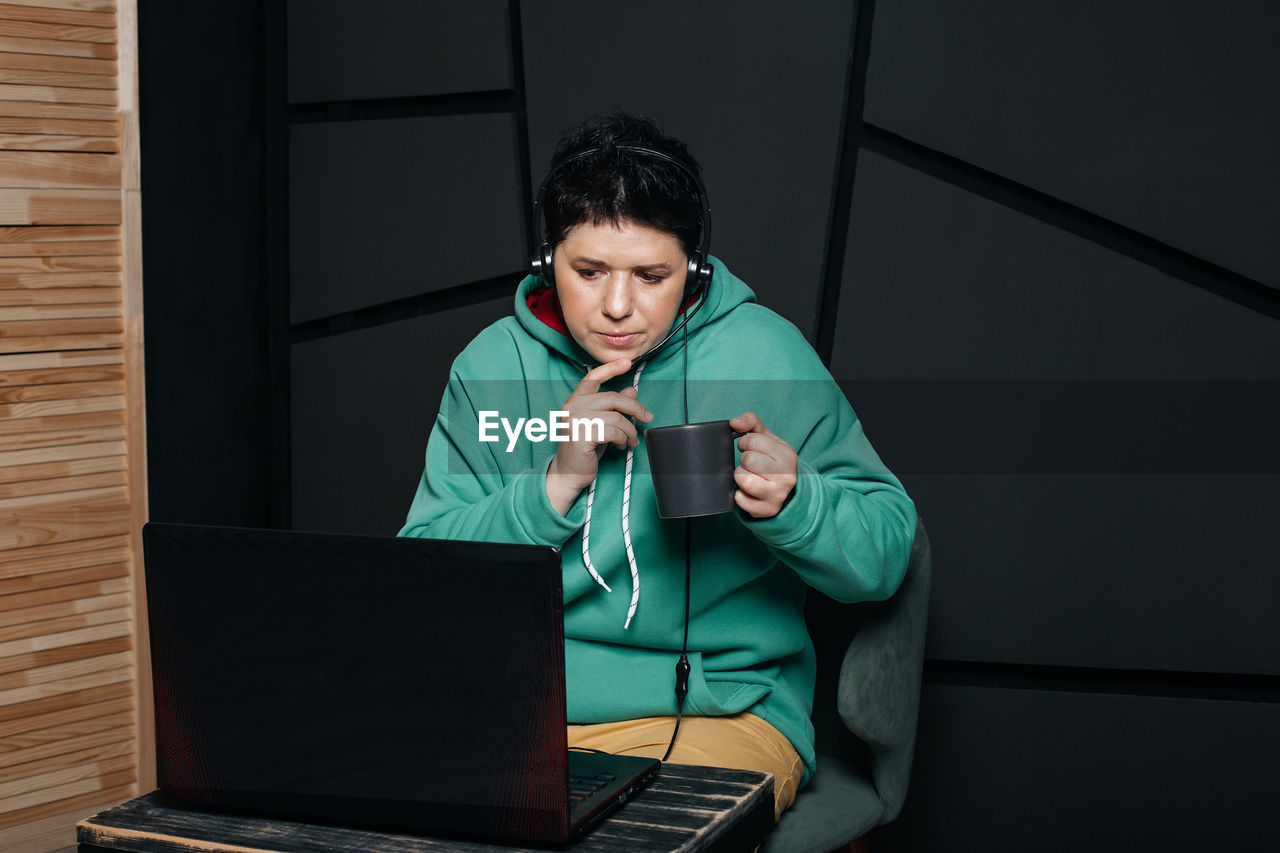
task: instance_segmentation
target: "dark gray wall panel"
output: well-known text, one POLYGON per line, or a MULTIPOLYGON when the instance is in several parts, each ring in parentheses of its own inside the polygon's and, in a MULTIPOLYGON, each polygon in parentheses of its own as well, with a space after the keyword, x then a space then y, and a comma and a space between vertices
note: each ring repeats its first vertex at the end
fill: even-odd
POLYGON ((845 275, 840 297, 832 373, 841 378, 956 380, 1280 380, 1280 323, 1131 260, 863 150, 859 157, 845 275))
POLYGON ((969 660, 1279 673, 1280 642, 1266 604, 1280 598, 1274 567, 1280 534, 1260 520, 1280 511, 1280 465, 1273 429, 1280 416, 1280 339, 1275 322, 1114 254, 864 151, 860 158, 833 365, 871 437, 888 464, 901 474, 930 526, 937 562, 930 655, 969 660))
POLYGON ((294 125, 290 131, 290 249, 291 313, 294 323, 521 270, 527 264, 512 118, 503 114, 294 125))
POLYGON ((910 792, 901 818, 877 839, 876 848, 904 851, 975 849, 995 851, 1106 851, 1205 850, 1259 851, 1274 849, 1277 836, 1272 815, 1280 787, 1271 758, 1280 753, 1280 706, 1273 704, 926 685, 922 701, 920 728, 910 792))
POLYGON ((760 301, 787 317, 808 335, 812 333, 838 143, 854 4, 835 0, 781 6, 768 1, 691 3, 667 0, 642 4, 608 4, 579 0, 547 0, 522 5, 531 159, 535 182, 541 178, 560 132, 592 114, 623 108, 660 119, 666 131, 686 141, 702 165, 714 216, 712 252, 757 291, 760 301))
POLYGON ((1275 607, 1280 598, 1280 574, 1276 570, 1280 536, 1271 520, 1280 517, 1280 475, 1166 475, 903 475, 904 483, 927 522, 936 563, 927 652, 930 657, 953 660, 1280 675, 1280 634, 1276 629, 1275 607))
POLYGON ((1012 0, 900 0, 877 4, 864 118, 873 124, 1041 190, 1270 285, 1280 287, 1280 143, 1280 98, 1275 97, 1280 57, 1273 45, 1280 28, 1280 6, 1266 1, 1232 3, 1210 10, 1195 0, 1148 0, 1099 6, 1069 2, 1027 4, 1012 0))
POLYGON ((288 0, 288 73, 289 101, 302 102, 396 97, 510 88, 511 83, 505 3, 500 0, 418 0, 408 3, 397 0, 288 0))
POLYGON ((494 301, 293 346, 292 351, 292 419, 293 525, 298 529, 393 535, 403 523, 423 467, 425 447, 454 358, 481 329, 513 310, 510 296, 494 301))

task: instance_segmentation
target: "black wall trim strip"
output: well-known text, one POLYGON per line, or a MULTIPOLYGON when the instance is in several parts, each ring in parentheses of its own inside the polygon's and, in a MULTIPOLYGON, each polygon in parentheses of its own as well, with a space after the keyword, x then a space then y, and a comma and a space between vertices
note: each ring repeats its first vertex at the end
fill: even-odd
POLYGON ((924 668, 924 684, 1085 693, 1099 693, 1186 699, 1241 701, 1271 704, 1280 704, 1280 676, 1072 667, 942 660, 926 660, 924 668))
POLYGON ((421 96, 292 104, 288 108, 289 121, 293 124, 443 116, 471 114, 513 112, 516 105, 515 93, 511 90, 484 91, 421 96))
POLYGON ((511 298, 514 292, 514 285, 525 275, 525 271, 514 271, 490 278, 429 293, 417 295, 360 309, 294 324, 291 328, 290 341, 295 344, 373 327, 455 308, 464 307, 504 297, 511 298))
POLYGON ((1280 320, 1280 290, 1158 241, 1140 232, 1031 188, 870 124, 864 124, 862 139, 865 148, 909 167, 1143 263, 1230 301, 1280 320))
POLYGON ((289 334, 290 301, 289 232, 289 173, 287 95, 287 13, 283 4, 266 3, 262 5, 264 18, 262 51, 264 56, 263 161, 265 234, 263 243, 268 321, 267 360, 271 393, 269 526, 277 528, 292 527, 291 372, 289 334))
POLYGON ((508 0, 510 51, 512 63, 513 98, 516 127, 517 167, 520 183, 518 190, 524 231, 527 236, 526 256, 532 257, 534 250, 532 231, 533 225, 529 220, 534 202, 532 184, 530 144, 529 139, 521 12, 519 0, 508 0))
POLYGON ((860 0, 854 17, 850 57, 848 62, 842 125, 838 147, 837 166, 827 230, 826 245, 818 293, 814 340, 815 349, 824 363, 829 366, 834 345, 839 298, 842 283, 858 155, 862 142, 866 79, 870 53, 872 24, 875 4, 874 0, 860 0))

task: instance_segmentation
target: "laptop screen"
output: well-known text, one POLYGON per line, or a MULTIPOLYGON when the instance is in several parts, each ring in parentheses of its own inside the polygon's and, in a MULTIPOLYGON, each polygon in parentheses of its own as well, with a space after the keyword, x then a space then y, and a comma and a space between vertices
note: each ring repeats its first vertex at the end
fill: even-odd
POLYGON ((558 551, 543 547, 152 524, 144 529, 160 792, 183 803, 295 817, 299 819, 441 832, 514 829, 516 837, 556 837, 567 820, 562 602, 558 551))

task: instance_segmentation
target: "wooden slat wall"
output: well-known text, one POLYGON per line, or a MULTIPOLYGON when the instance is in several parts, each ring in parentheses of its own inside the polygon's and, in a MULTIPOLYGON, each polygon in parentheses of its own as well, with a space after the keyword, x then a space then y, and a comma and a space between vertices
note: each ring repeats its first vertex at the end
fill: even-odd
POLYGON ((138 530, 146 518, 142 369, 139 175, 136 140, 136 23, 134 0, 0 0, 0 850, 41 852, 74 843, 74 822, 149 785, 152 755, 145 674, 144 613, 135 604, 141 592, 138 530))

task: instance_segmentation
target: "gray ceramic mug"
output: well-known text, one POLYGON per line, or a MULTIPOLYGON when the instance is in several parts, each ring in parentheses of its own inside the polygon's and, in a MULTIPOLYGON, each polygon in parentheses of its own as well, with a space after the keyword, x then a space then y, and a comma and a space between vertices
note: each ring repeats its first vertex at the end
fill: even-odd
POLYGON ((696 517, 726 512, 736 508, 734 497, 737 487, 733 477, 735 466, 734 440, 742 434, 733 431, 727 420, 646 429, 643 433, 660 516, 664 518, 696 517))

